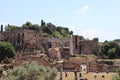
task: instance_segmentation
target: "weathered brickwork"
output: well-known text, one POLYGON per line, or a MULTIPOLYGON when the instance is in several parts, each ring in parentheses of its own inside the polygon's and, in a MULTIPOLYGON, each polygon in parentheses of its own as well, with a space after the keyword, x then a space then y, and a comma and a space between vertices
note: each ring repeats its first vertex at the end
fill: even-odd
POLYGON ((93 40, 87 40, 83 38, 85 37, 82 36, 74 35, 72 41, 73 39, 73 53, 80 54, 93 54, 97 55, 99 51, 99 46, 100 48, 98 38, 94 38, 93 40))
POLYGON ((17 30, 13 30, 1 31, 0 36, 0 41, 7 41, 11 43, 12 43, 16 50, 16 51, 21 53, 22 52, 33 52, 38 51, 38 50, 42 52, 47 51, 51 48, 62 48, 62 50, 60 54, 62 55, 60 55, 62 58, 67 56, 62 56, 65 55, 69 53, 70 55, 77 54, 93 54, 97 55, 99 51, 99 42, 98 38, 94 38, 93 40, 88 40, 84 39, 84 37, 83 36, 73 35, 72 35, 68 38, 59 38, 49 37, 45 38, 47 37, 42 37, 41 35, 34 31, 30 30, 20 29, 15 29, 17 30))
POLYGON ((17 30, 7 31, 0 33, 0 40, 3 41, 9 42, 12 43, 16 50, 18 52, 22 51, 23 52, 31 51, 32 53, 34 50, 38 50, 42 48, 42 46, 41 42, 43 42, 42 38, 35 32, 30 30, 26 30, 20 29, 22 30, 17 30))

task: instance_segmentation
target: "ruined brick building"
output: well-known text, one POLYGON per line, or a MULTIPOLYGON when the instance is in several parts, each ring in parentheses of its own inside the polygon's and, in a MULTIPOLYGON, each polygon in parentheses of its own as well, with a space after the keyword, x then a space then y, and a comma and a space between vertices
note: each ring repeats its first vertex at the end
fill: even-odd
POLYGON ((99 47, 100 47, 98 38, 94 38, 93 40, 87 40, 83 38, 85 37, 76 35, 71 35, 71 37, 69 38, 47 38, 48 42, 49 43, 48 48, 52 48, 50 47, 55 48, 53 47, 57 48, 55 47, 61 47, 65 49, 69 49, 69 52, 71 55, 76 54, 93 54, 97 55, 99 52, 99 47))
POLYGON ((100 48, 99 44, 99 42, 98 38, 94 38, 93 40, 88 40, 84 39, 84 37, 83 36, 73 35, 72 41, 73 43, 73 53, 80 54, 93 54, 97 55, 99 51, 99 46, 100 48))
POLYGON ((16 51, 19 52, 33 52, 35 50, 40 50, 42 47, 43 49, 42 45, 41 41, 42 43, 43 41, 42 37, 38 35, 38 34, 31 30, 25 30, 21 29, 19 30, 5 31, 0 33, 0 41, 4 41, 12 43, 15 48, 16 51))
MULTIPOLYGON (((84 37, 83 36, 73 35, 72 35, 68 38, 62 38, 48 37, 44 37, 36 32, 31 30, 21 29, 3 31, 3 26, 1 26, 0 39, 0 41, 7 41, 11 43, 12 43, 15 48, 16 52, 30 52, 39 51, 37 50, 42 51, 48 51, 50 48, 62 48, 61 53, 62 57, 66 57, 64 55, 68 56, 66 55, 71 54, 69 55, 77 54, 93 54, 97 55, 99 51, 99 42, 98 38, 94 38, 93 40, 88 40, 84 39, 84 37)), ((52 49, 50 49, 54 51, 55 52, 51 52, 56 55, 55 51, 52 49)))

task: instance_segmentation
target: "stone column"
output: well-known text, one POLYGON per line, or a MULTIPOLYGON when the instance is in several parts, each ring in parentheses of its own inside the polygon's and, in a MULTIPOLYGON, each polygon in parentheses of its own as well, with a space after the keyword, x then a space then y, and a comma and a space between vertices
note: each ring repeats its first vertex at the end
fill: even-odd
POLYGON ((61 62, 60 67, 60 80, 63 80, 62 74, 63 70, 63 64, 61 62))
POLYGON ((71 35, 70 42, 70 54, 73 55, 73 35, 71 35))
POLYGON ((86 56, 86 72, 89 73, 89 61, 87 55, 86 56))

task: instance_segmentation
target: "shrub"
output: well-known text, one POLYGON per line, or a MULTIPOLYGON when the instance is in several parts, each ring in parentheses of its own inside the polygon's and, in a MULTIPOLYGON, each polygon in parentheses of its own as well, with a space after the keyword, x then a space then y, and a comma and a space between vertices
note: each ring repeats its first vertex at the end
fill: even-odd
POLYGON ((57 74, 57 69, 55 68, 46 67, 40 66, 35 62, 30 63, 28 62, 24 62, 22 66, 13 68, 13 71, 12 69, 8 71, 8 76, 7 80, 55 80, 55 78, 57 74))

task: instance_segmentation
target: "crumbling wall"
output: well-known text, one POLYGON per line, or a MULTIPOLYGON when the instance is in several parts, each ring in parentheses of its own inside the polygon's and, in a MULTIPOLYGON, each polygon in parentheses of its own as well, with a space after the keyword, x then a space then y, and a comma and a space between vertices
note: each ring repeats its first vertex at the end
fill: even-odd
POLYGON ((97 55, 99 51, 99 47, 100 47, 98 38, 93 38, 95 39, 91 40, 86 39, 88 40, 84 39, 84 37, 83 36, 73 35, 73 39, 72 37, 73 41, 72 39, 73 43, 73 53, 76 54, 93 54, 97 55))
POLYGON ((17 51, 24 51, 22 52, 27 51, 32 51, 37 50, 41 48, 42 48, 42 43, 40 42, 43 42, 43 38, 39 36, 40 35, 35 32, 31 30, 25 30, 21 29, 19 30, 6 31, 1 33, 2 37, 2 39, 1 40, 10 42, 11 43, 12 43, 16 50, 17 51))

